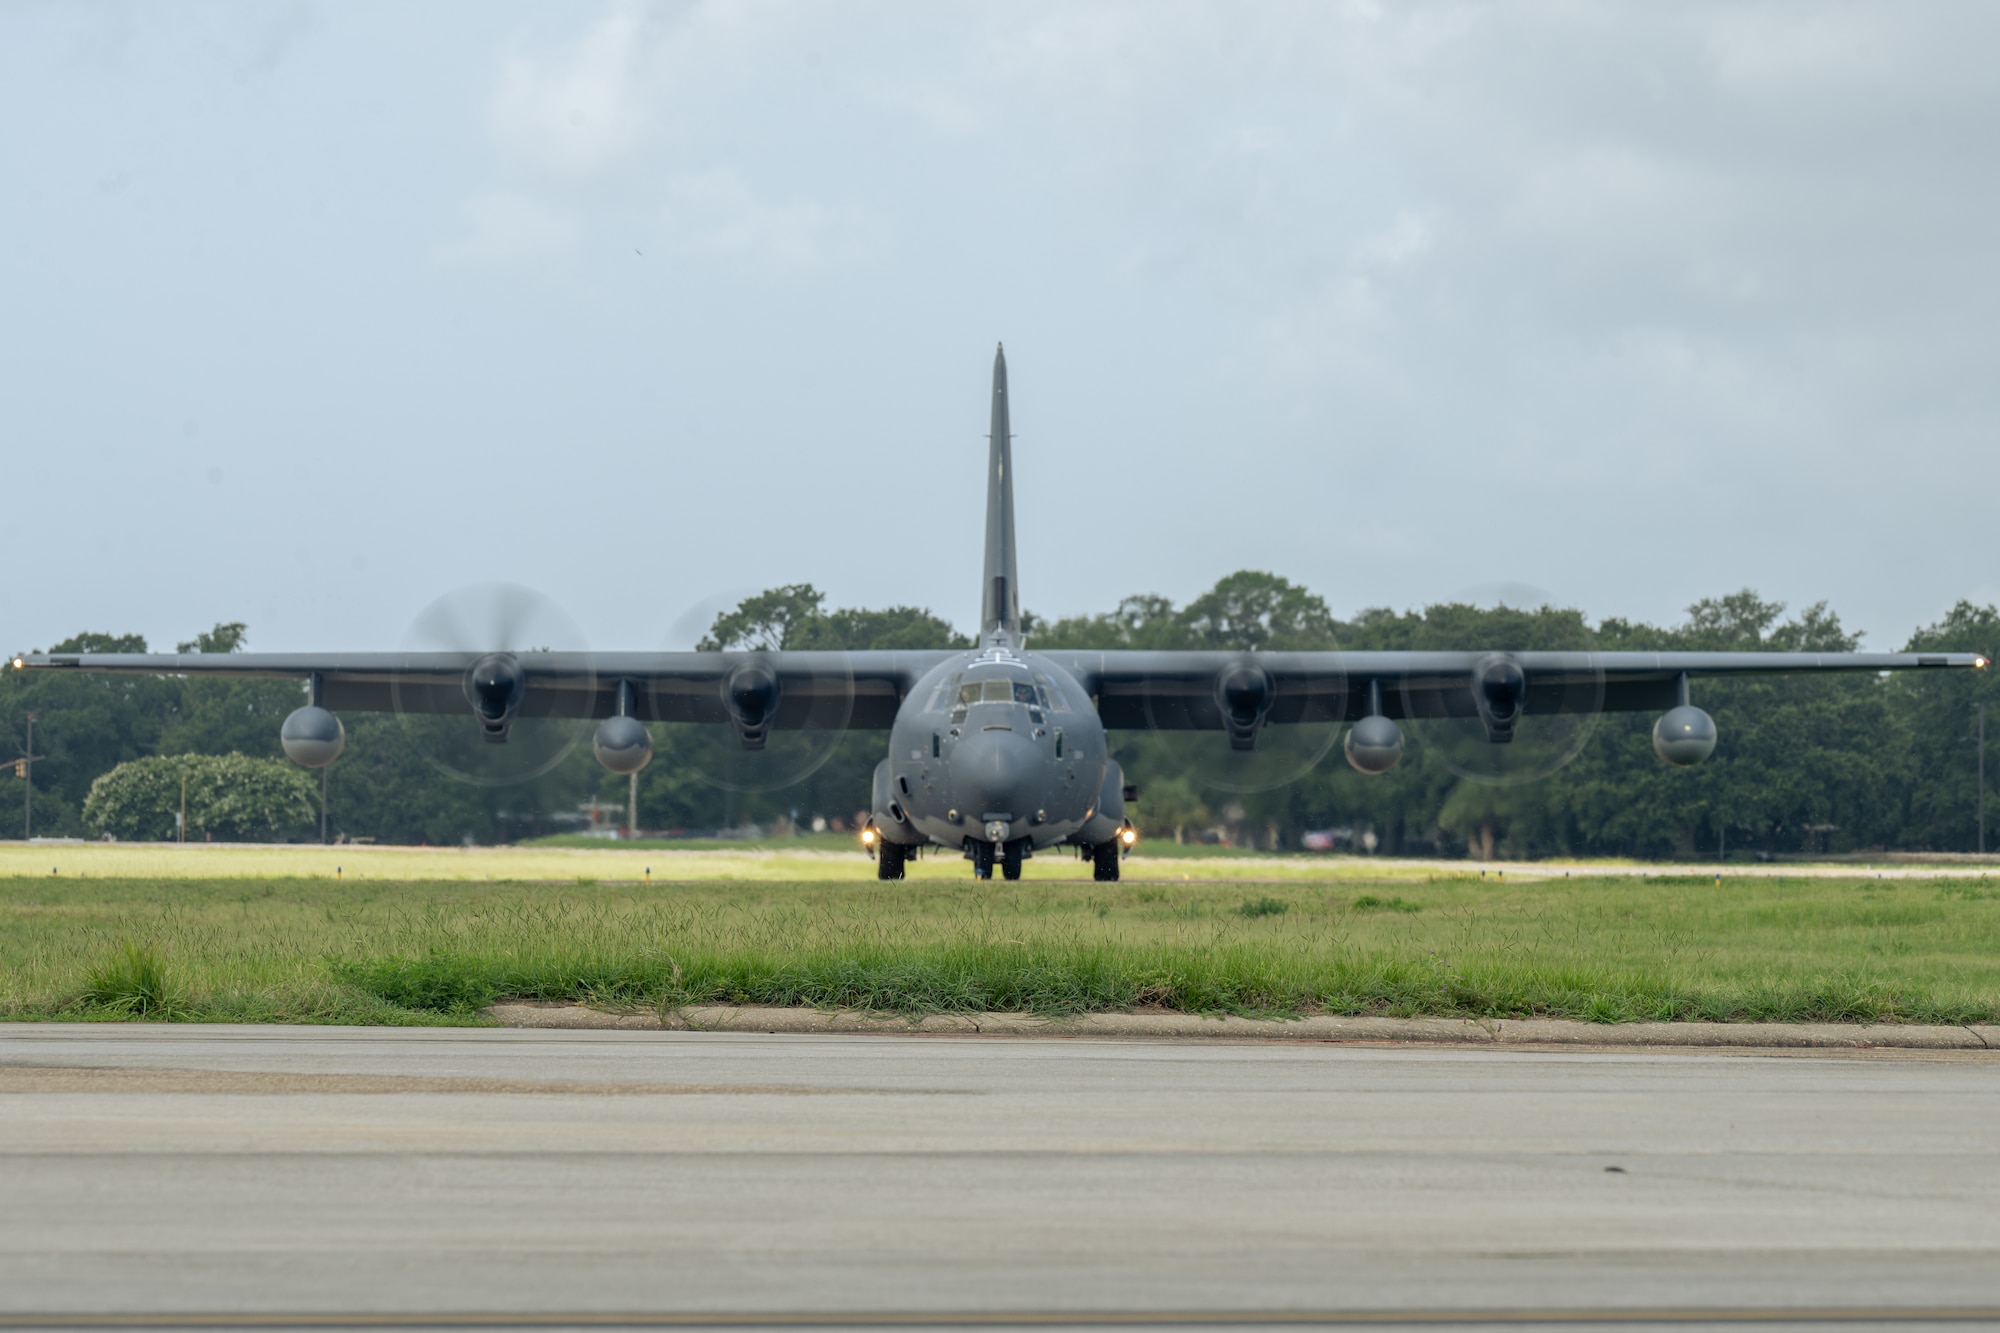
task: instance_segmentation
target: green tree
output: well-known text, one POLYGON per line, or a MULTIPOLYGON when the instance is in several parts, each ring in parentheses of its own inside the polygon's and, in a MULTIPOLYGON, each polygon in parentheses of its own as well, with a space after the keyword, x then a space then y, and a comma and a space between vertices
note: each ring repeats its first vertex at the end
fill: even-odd
POLYGON ((1270 650, 1329 650, 1338 646, 1335 621, 1322 598, 1278 576, 1264 572, 1244 570, 1226 577, 1180 612, 1178 619, 1194 642, 1206 647, 1249 651, 1270 650))
POLYGON ((295 841, 312 830, 317 805, 312 781, 297 767, 281 762, 232 754, 219 756, 157 756, 124 762, 94 781, 84 807, 84 821, 92 830, 124 840, 166 840, 174 837, 184 779, 189 840, 258 841, 295 841))
MULTIPOLYGON (((840 738, 832 754, 802 781, 773 791, 737 792, 718 787, 711 778, 726 771, 740 741, 727 726, 654 724, 655 758, 639 779, 639 816, 642 827, 658 829, 719 829, 789 817, 804 823, 815 816, 850 819, 868 806, 873 771, 882 756, 884 738, 880 732, 851 732, 840 738)), ((933 650, 971 647, 972 640, 927 609, 903 606, 880 609, 825 608, 825 596, 809 583, 767 589, 718 616, 698 646, 703 650, 933 650)), ((596 783, 601 800, 623 804, 628 779, 602 774, 596 783)), ((774 737, 773 753, 796 738, 774 737)))
MULTIPOLYGON (((1898 672, 1884 686, 1908 726, 1914 760, 1901 839, 1905 845, 1938 850, 1969 851, 1976 849, 1979 824, 1978 745, 1980 709, 1984 705, 1989 738, 2000 752, 2000 671, 1898 672)), ((2000 610, 1959 601, 1942 620, 1914 632, 1904 651, 1919 653, 1974 652, 1990 655, 2000 646, 2000 610)), ((1988 796, 1988 848, 1995 847, 1994 801, 1988 796)), ((1988 787, 2000 784, 2000 771, 1989 760, 1988 787)))

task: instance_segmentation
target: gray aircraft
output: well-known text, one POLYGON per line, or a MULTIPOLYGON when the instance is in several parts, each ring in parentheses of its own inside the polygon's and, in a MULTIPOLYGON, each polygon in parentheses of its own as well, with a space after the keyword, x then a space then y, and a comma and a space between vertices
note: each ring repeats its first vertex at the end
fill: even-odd
POLYGON ((1449 652, 1031 651, 1023 638, 1017 569, 1007 371, 1002 348, 993 366, 980 634, 972 650, 815 652, 773 651, 583 653, 487 642, 464 650, 387 653, 17 655, 15 668, 301 679, 309 700, 282 723, 282 746, 297 763, 316 769, 334 762, 345 742, 335 709, 464 715, 486 742, 505 744, 521 719, 595 720, 594 755, 612 773, 637 773, 653 756, 647 721, 732 727, 743 751, 759 752, 785 732, 888 731, 890 748, 874 773, 870 825, 862 832, 882 879, 898 879, 921 848, 963 853, 982 880, 998 865, 1009 880, 1034 853, 1067 847, 1092 863, 1097 880, 1114 880, 1138 833, 1126 812, 1134 794, 1107 748, 1107 727, 1210 734, 1221 751, 1248 759, 1290 727, 1343 735, 1346 760, 1363 774, 1387 773, 1404 754, 1403 724, 1449 726, 1495 755, 1557 719, 1606 711, 1660 711, 1652 744, 1665 763, 1685 767, 1709 757, 1718 741, 1714 720, 1690 700, 1692 680, 1749 673, 1849 672, 1986 667, 1980 654, 1647 653, 1477 648, 1449 652))

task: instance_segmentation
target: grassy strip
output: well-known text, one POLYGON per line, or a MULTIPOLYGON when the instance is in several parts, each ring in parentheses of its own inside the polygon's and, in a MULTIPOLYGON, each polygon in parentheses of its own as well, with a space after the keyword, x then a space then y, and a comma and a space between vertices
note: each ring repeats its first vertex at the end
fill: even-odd
POLYGON ((0 881, 0 1017, 390 1023, 475 1022, 481 1006, 506 996, 574 1000, 633 1009, 722 1002, 860 1008, 910 1014, 1010 1009, 1052 1014, 1155 1008, 1262 1015, 1311 1013, 1672 1020, 1962 1023, 2000 1020, 2000 891, 1977 879, 1945 882, 1575 879, 1500 885, 1450 878, 1369 887, 1349 881, 1272 884, 721 883, 661 886, 214 880, 0 881))

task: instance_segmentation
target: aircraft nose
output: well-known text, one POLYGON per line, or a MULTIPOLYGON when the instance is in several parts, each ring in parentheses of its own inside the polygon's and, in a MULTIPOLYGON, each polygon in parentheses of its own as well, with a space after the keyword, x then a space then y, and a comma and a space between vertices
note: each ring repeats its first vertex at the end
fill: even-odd
POLYGON ((1037 805, 1036 779, 1042 762, 1034 745, 1028 738, 1013 730, 982 730, 963 737, 954 749, 949 766, 954 798, 968 816, 982 819, 989 815, 1003 815, 1012 820, 1029 819, 1037 805))

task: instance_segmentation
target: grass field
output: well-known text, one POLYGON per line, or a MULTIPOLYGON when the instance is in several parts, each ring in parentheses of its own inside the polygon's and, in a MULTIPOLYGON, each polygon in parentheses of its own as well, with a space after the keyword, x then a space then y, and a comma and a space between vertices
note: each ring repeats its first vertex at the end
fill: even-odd
POLYGON ((877 884, 867 860, 820 853, 801 870, 777 852, 676 852, 675 873, 707 876, 640 883, 648 852, 339 850, 342 878, 282 858, 333 856, 322 850, 19 845, 0 850, 0 1017, 400 1023, 475 1022, 481 1005, 508 996, 578 999, 629 1008, 712 1002, 868 1007, 910 1013, 999 1009, 1054 1013, 1145 1008, 1271 1014, 1319 1012, 1582 1018, 1959 1022, 2000 1020, 2000 880, 1595 875, 1489 878, 1371 862, 1204 862, 1158 867, 1158 877, 1095 885, 1074 862, 1036 862, 1023 882, 974 884, 959 863, 939 858, 903 884, 877 884))
MULTIPOLYGON (((697 843, 567 846, 444 848, 279 845, 84 843, 0 843, 0 877, 60 877, 164 879, 267 878, 572 882, 576 880, 645 882, 653 880, 874 881, 875 867, 853 837, 825 836, 759 844, 697 843)), ((1369 859, 1253 856, 1178 858, 1146 851, 1127 862, 1132 877, 1310 879, 1341 876, 1422 878, 1436 871, 1408 864, 1369 859)), ((1090 866, 1070 855, 1047 851, 1030 863, 1035 878, 1091 881, 1090 866)), ((962 858, 941 853, 910 863, 908 877, 923 881, 966 880, 970 870, 962 858)))

